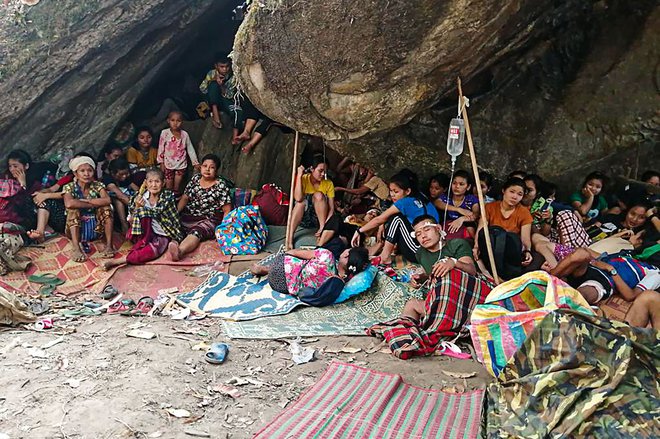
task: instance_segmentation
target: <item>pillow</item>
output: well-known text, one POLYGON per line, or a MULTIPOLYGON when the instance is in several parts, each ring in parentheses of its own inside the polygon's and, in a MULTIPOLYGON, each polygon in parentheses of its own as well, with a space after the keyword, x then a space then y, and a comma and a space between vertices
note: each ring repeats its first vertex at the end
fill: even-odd
POLYGON ((370 288, 377 274, 378 270, 374 265, 370 265, 367 269, 355 276, 348 282, 346 284, 334 303, 341 303, 365 291, 370 288))

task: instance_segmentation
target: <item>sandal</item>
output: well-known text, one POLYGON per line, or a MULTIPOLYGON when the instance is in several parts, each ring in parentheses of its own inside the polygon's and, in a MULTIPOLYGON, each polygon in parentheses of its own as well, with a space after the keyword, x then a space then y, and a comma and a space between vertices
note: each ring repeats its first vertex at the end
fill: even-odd
POLYGON ((135 307, 135 302, 131 299, 123 299, 125 300, 118 301, 112 304, 107 310, 107 314, 113 314, 124 313, 129 311, 135 307))
POLYGON ((469 353, 465 353, 461 351, 461 350, 455 343, 447 341, 442 341, 437 350, 437 355, 445 355, 453 358, 462 359, 470 359, 473 357, 469 353))
POLYGON ((58 277, 52 273, 46 273, 39 275, 35 274, 28 276, 28 281, 41 284, 48 285, 58 286, 64 284, 66 281, 58 277))
POLYGON ((74 310, 64 310, 59 313, 64 317, 79 317, 94 316, 98 316, 102 314, 100 312, 86 307, 82 307, 74 310))
POLYGON ((229 349, 228 345, 224 343, 213 343, 206 353, 205 358, 206 361, 212 364, 220 364, 224 362, 228 353, 229 349))
POLYGON ((119 292, 116 288, 109 284, 105 286, 100 295, 101 298, 105 300, 109 300, 116 296, 119 292))
POLYGON ((143 317, 147 315, 154 305, 154 301, 150 296, 145 296, 140 298, 136 306, 132 309, 121 313, 121 315, 128 316, 143 317))

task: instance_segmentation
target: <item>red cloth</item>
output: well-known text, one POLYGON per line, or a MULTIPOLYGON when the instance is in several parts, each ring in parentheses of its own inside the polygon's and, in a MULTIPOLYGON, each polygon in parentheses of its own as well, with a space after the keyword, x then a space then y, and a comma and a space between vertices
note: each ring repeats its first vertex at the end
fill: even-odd
POLYGON ((155 234, 151 226, 151 218, 141 218, 141 227, 144 232, 142 235, 130 237, 135 243, 127 255, 126 259, 128 264, 136 265, 140 265, 160 257, 165 251, 170 241, 170 238, 155 234))
POLYGON ((402 317, 372 326, 365 331, 369 335, 385 339, 396 357, 403 359, 432 354, 443 340, 452 339, 465 330, 465 325, 469 322, 470 316, 476 305, 482 303, 494 285, 484 279, 470 275, 458 269, 453 269, 436 284, 429 292, 425 302, 425 315, 418 322, 409 317, 402 317))

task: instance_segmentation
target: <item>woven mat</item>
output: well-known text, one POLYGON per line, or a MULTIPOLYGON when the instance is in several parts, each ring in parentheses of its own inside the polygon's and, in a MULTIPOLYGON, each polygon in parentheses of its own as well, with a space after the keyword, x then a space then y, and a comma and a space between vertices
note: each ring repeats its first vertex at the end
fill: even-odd
POLYGON ((393 281, 383 274, 379 273, 370 289, 356 297, 344 303, 322 307, 312 307, 298 308, 289 314, 262 318, 256 320, 235 322, 227 321, 222 322, 225 333, 231 338, 272 339, 284 337, 308 336, 343 335, 365 335, 365 329, 375 323, 389 320, 398 316, 402 310, 405 303, 410 296, 406 286, 393 281))
MULTIPOLYGON (((104 260, 98 253, 103 250, 104 245, 97 241, 90 244, 91 250, 88 256, 88 260, 82 263, 74 262, 71 258, 72 250, 71 241, 64 237, 57 237, 47 241, 40 247, 27 247, 20 250, 18 254, 32 258, 32 263, 25 272, 12 272, 0 279, 0 285, 11 292, 29 294, 36 294, 41 285, 36 283, 29 282, 28 277, 34 274, 38 275, 51 273, 66 281, 63 285, 58 286, 56 292, 60 294, 71 295, 87 290, 93 293, 97 293, 101 291, 114 271, 106 272, 100 267, 104 260)), ((119 258, 126 255, 130 247, 130 243, 124 243, 120 235, 115 235, 115 248, 120 248, 114 258, 119 258)))
POLYGON ((437 390, 420 388, 405 383, 399 375, 384 373, 340 362, 333 361, 319 381, 310 388, 291 406, 280 414, 267 426, 257 433, 256 438, 266 439, 283 438, 335 438, 339 437, 356 438, 478 438, 484 390, 479 389, 460 394, 448 393, 437 390))

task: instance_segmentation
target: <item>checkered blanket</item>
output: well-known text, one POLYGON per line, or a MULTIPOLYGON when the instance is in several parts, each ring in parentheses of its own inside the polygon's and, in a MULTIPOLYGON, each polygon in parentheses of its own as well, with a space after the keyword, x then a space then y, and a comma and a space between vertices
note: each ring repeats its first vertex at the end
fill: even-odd
POLYGON ((494 286, 484 278, 472 276, 458 269, 454 269, 446 276, 441 279, 429 292, 425 302, 426 315, 418 322, 408 317, 402 317, 374 325, 367 329, 367 334, 382 338, 389 344, 390 348, 395 356, 402 359, 432 354, 441 342, 455 337, 463 331, 475 306, 483 301, 494 286))

